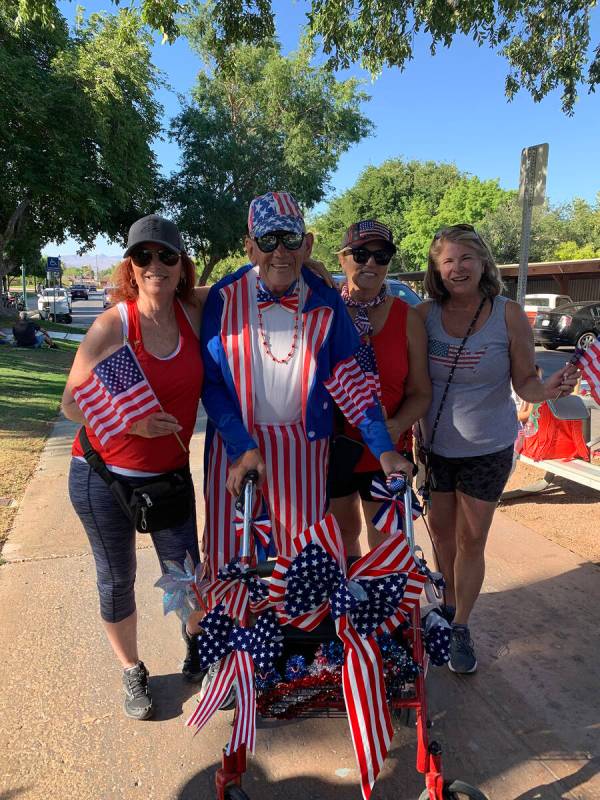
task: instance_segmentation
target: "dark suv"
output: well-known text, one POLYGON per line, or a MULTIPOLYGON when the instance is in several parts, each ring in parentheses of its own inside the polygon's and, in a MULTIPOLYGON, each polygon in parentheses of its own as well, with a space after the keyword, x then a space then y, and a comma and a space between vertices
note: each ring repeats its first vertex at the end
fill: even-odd
POLYGON ((561 346, 573 346, 586 350, 600 332, 600 301, 587 302, 577 302, 562 306, 557 310, 539 312, 535 318, 533 330, 535 343, 543 345, 546 349, 554 350, 561 346))
POLYGON ((70 292, 72 300, 81 299, 88 300, 88 291, 85 285, 72 285, 70 288, 70 292))

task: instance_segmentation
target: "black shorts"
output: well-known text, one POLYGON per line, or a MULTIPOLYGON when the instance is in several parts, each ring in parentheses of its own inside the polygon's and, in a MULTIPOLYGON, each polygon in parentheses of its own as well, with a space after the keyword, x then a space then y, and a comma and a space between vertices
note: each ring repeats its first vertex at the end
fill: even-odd
MULTIPOLYGON (((385 473, 381 470, 361 472, 353 472, 349 477, 343 477, 336 475, 334 469, 330 469, 328 475, 328 495, 330 499, 336 499, 346 497, 358 492, 361 500, 375 502, 371 494, 371 485, 374 478, 378 477, 385 481, 385 473)), ((402 452, 401 455, 411 462, 413 462, 413 454, 408 452, 402 452)))
POLYGON ((458 458, 448 458, 434 453, 430 455, 431 471, 431 490, 439 492, 452 492, 458 490, 464 494, 484 501, 497 502, 502 494, 512 468, 514 449, 512 445, 498 452, 479 456, 458 458))

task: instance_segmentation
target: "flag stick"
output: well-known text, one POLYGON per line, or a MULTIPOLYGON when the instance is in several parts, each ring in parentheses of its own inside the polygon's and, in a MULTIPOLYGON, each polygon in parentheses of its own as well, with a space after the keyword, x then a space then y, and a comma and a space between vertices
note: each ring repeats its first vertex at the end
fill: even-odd
MULTIPOLYGON (((576 366, 580 358, 584 351, 579 348, 576 348, 574 353, 565 366, 567 367, 570 365, 576 366)), ((562 391, 559 391, 553 401, 557 401, 562 395, 562 391)))

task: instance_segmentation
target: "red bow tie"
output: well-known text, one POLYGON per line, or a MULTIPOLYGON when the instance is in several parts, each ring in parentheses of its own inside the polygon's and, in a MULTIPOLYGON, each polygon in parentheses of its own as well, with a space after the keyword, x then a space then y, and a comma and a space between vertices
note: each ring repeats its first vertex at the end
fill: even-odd
POLYGON ((258 306, 261 311, 264 311, 275 305, 279 305, 291 313, 297 313, 299 303, 298 294, 295 293, 292 295, 279 298, 272 297, 268 299, 258 299, 258 306))

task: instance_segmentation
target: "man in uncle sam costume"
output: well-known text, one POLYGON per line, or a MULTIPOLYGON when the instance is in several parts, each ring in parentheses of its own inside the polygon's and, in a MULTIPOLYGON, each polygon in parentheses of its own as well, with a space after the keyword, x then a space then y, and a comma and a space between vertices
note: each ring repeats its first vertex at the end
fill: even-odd
POLYGON ((360 429, 364 440, 387 473, 410 470, 408 462, 394 450, 376 395, 371 390, 355 357, 360 341, 339 294, 302 265, 312 251, 313 235, 307 232, 299 206, 291 193, 271 191, 253 200, 249 207, 247 250, 251 262, 212 286, 204 309, 201 335, 205 373, 202 398, 209 420, 206 435, 205 466, 206 522, 203 548, 211 575, 237 555, 234 497, 240 492, 245 474, 252 469, 259 471, 259 484, 271 519, 275 547, 282 556, 294 555, 293 539, 302 531, 321 520, 325 514, 328 448, 333 422, 334 400, 351 423, 360 429))

